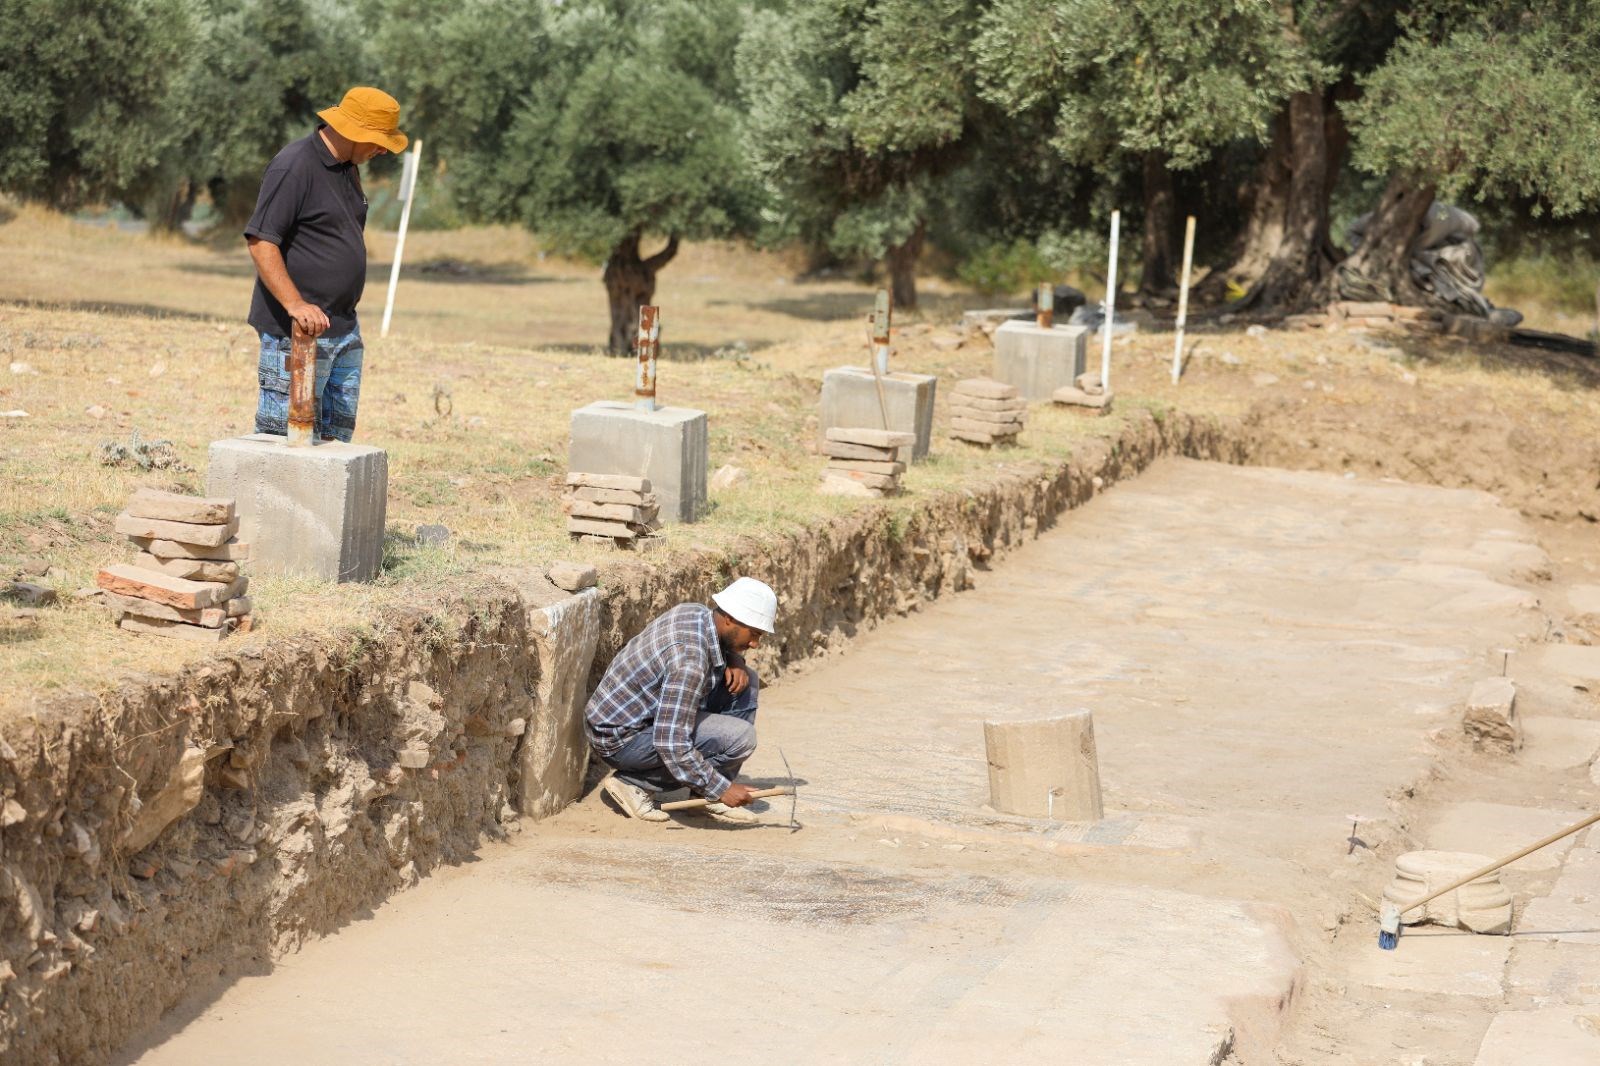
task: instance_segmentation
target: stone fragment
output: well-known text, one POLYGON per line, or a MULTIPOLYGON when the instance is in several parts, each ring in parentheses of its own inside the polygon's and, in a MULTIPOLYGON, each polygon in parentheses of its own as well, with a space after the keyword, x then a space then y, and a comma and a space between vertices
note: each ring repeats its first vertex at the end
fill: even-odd
POLYGON ((191 610, 213 606, 226 601, 237 593, 229 594, 233 586, 178 578, 125 564, 117 564, 102 569, 97 576, 97 584, 106 591, 118 595, 146 599, 172 607, 191 610))
POLYGON ((1495 1013, 1478 1051, 1474 1066, 1591 1066, 1600 1060, 1600 1010, 1591 1004, 1582 1006, 1562 1006, 1523 1011, 1505 1010, 1495 1013))
POLYGON ((989 378, 970 378, 958 381, 953 390, 955 394, 994 401, 1016 400, 1021 396, 1017 386, 989 378))
POLYGON ((221 498, 190 496, 147 488, 139 488, 128 503, 126 513, 137 518, 203 525, 226 525, 235 519, 235 501, 229 498, 221 498))
POLYGON ((236 624, 233 632, 241 634, 247 634, 260 627, 261 621, 255 617, 253 614, 247 614, 235 620, 236 624))
POLYGON ((569 533, 587 534, 629 541, 633 540, 638 535, 628 523, 571 517, 567 521, 567 529, 569 533))
POLYGON ((650 481, 646 478, 623 475, 571 472, 567 475, 565 483, 569 486, 597 488, 640 493, 649 493, 652 489, 650 481))
POLYGON ((657 506, 657 499, 652 493, 636 491, 588 487, 574 487, 568 493, 572 499, 600 503, 617 503, 635 506, 657 506))
MULTIPOLYGON (((1502 883, 1498 872, 1492 872, 1421 906, 1402 913, 1402 924, 1416 925, 1424 922, 1467 929, 1479 933, 1503 934, 1510 932, 1512 917, 1512 895, 1502 883)), ((1492 860, 1489 856, 1473 853, 1425 850, 1406 853, 1396 858, 1395 875, 1382 894, 1384 900, 1403 906, 1426 896, 1465 875, 1489 865, 1492 860)))
POLYGON ((963 337, 953 334, 937 334, 930 338, 930 344, 936 349, 942 351, 952 351, 961 348, 966 341, 963 337))
POLYGON ((829 460, 826 470, 854 471, 891 476, 902 474, 905 469, 905 464, 897 461, 881 461, 837 458, 829 460))
POLYGON ((51 605, 57 602, 58 596, 55 590, 36 583, 21 581, 15 581, 9 583, 0 590, 0 596, 13 602, 29 607, 38 607, 51 605))
POLYGON ((133 559, 132 564, 137 567, 162 573, 169 576, 204 582, 231 582, 239 576, 239 564, 235 562, 182 558, 162 558, 147 552, 142 552, 133 559))
POLYGON ((1019 411, 1007 412, 965 407, 964 405, 952 404, 951 417, 1001 426, 1021 427, 1025 421, 1023 413, 1019 411))
POLYGON ((0 807, 0 827, 9 827, 23 822, 27 816, 27 811, 18 801, 13 798, 8 797, 0 807))
POLYGON ((1463 729, 1476 748, 1509 754, 1522 748, 1523 736, 1521 723, 1515 709, 1516 688, 1512 680, 1505 677, 1490 677, 1476 681, 1470 693, 1463 718, 1463 729))
POLYGON ((235 518, 221 524, 201 524, 169 521, 142 517, 123 512, 116 518, 113 529, 117 532, 134 538, 152 538, 210 547, 220 546, 235 535, 238 530, 238 522, 235 518))
POLYGON ((526 732, 527 722, 525 718, 517 717, 508 722, 505 731, 507 736, 523 736, 526 732))
POLYGON ((877 447, 861 444, 853 444, 826 440, 821 447, 822 454, 831 458, 854 459, 873 461, 895 461, 899 449, 891 447, 877 447))
POLYGON ((709 490, 714 491, 722 491, 734 488, 746 482, 749 478, 748 472, 742 468, 730 464, 720 467, 712 476, 709 483, 709 490))
POLYGON ((970 409, 1004 412, 1026 412, 1028 403, 1019 399, 992 399, 981 396, 964 394, 957 392, 951 399, 952 407, 958 406, 970 409))
POLYGON ((156 839, 167 826, 199 805, 204 790, 205 750, 197 745, 188 745, 168 778, 154 795, 144 800, 123 838, 122 847, 126 853, 134 853, 142 850, 156 839))
POLYGON ((227 623, 218 628, 209 628, 187 623, 125 615, 118 622, 118 629, 139 634, 154 635, 203 643, 218 643, 227 637, 231 631, 227 623))
POLYGON ((822 473, 821 478, 844 479, 854 481, 871 488, 894 490, 898 487, 898 480, 897 476, 870 473, 859 471, 835 469, 829 468, 822 473))
POLYGON ((228 561, 241 562, 250 559, 251 549, 249 544, 233 538, 220 545, 210 546, 186 543, 156 538, 136 538, 132 541, 147 553, 163 559, 185 558, 212 561, 228 561))
POLYGON ((25 558, 15 563, 12 568, 13 572, 21 576, 45 576, 52 567, 48 560, 36 558, 25 558))
POLYGON ((397 761, 400 766, 407 769, 424 769, 431 763, 431 755, 429 750, 425 745, 411 744, 397 752, 397 761))
POLYGON ((992 808, 999 811, 1023 816, 1068 821, 1099 821, 1104 815, 1092 716, 1089 710, 1078 710, 1055 716, 1029 720, 985 721, 984 728, 992 808))
POLYGON ((883 491, 843 477, 835 477, 824 473, 819 484, 819 492, 825 495, 833 495, 872 498, 882 498, 887 494, 883 491))
POLYGON ((1071 407, 1103 412, 1110 409, 1112 396, 1106 393, 1092 394, 1076 387, 1064 387, 1055 391, 1052 395, 1053 402, 1071 407))
POLYGON ((579 500, 573 500, 565 505, 571 517, 615 521, 644 525, 654 520, 655 515, 637 506, 622 504, 605 504, 579 500))
POLYGON ((419 547, 428 548, 443 548, 451 538, 451 532, 448 527, 441 524, 425 524, 416 526, 414 536, 419 547))
POLYGON ((253 610, 253 604, 251 598, 247 596, 241 596, 228 599, 225 606, 227 618, 240 618, 250 615, 253 610))
POLYGON ((1017 433, 981 431, 966 429, 952 428, 949 433, 950 438, 970 443, 985 445, 991 445, 999 443, 1014 443, 1017 437, 1017 433))
POLYGON ((546 571, 547 578, 558 587, 569 592, 576 592, 597 585, 597 569, 591 565, 563 561, 552 564, 546 571))
POLYGON ((871 446, 879 448, 897 448, 914 444, 917 436, 911 433, 869 428, 832 427, 825 430, 825 439, 831 442, 871 446))
POLYGON ((984 433, 996 436, 1015 436, 1021 428, 1020 424, 1008 423, 1003 424, 960 417, 951 419, 951 427, 953 431, 959 431, 971 433, 984 433))
POLYGON ((181 609, 147 599, 122 595, 108 591, 104 593, 104 602, 114 610, 123 615, 132 615, 137 617, 187 623, 215 629, 222 625, 229 616, 226 606, 216 606, 198 609, 181 609))

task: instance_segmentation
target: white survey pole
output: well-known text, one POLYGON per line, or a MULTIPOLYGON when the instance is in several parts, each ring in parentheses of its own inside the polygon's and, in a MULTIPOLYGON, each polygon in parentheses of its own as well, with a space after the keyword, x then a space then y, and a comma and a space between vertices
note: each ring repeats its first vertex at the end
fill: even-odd
POLYGON ((1110 369, 1115 296, 1117 285, 1117 268, 1120 222, 1120 211, 1114 209, 1111 219, 1109 262, 1105 298, 1103 304, 1104 316, 1102 326, 1103 344, 1101 374, 1101 390, 1107 395, 1111 394, 1110 369))
POLYGON ((380 337, 386 337, 388 333, 400 270, 404 244, 419 171, 422 142, 420 138, 415 143, 413 150, 403 156, 403 166, 399 192, 399 197, 403 205, 389 282, 385 307, 380 330, 380 337))
POLYGON ((1187 217, 1179 303, 1176 324, 1176 335, 1172 369, 1172 382, 1175 386, 1179 381, 1182 370, 1182 357, 1188 298, 1190 285, 1193 249, 1196 221, 1194 216, 1187 217))

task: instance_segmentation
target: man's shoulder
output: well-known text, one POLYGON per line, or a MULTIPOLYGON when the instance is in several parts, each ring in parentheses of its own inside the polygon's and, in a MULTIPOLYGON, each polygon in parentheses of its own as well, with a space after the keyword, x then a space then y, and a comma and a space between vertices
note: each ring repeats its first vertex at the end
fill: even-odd
POLYGON ((315 134, 313 133, 287 144, 275 155, 266 168, 266 173, 297 169, 315 161, 311 139, 315 134))

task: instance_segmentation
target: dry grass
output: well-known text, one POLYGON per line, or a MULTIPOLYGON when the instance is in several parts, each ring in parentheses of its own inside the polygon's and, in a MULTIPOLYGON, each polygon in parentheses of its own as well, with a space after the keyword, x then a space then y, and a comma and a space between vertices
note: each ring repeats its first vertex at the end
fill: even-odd
MULTIPOLYGON (((203 491, 207 443, 252 429, 257 342, 242 321, 252 279, 243 249, 138 237, 24 209, 0 227, 0 363, 27 362, 36 374, 0 374, 0 410, 26 409, 27 419, 0 419, 0 557, 46 558, 64 604, 21 622, 0 610, 0 713, 25 711, 63 691, 96 689, 133 670, 162 670, 207 653, 206 648, 121 635, 98 606, 70 598, 102 565, 132 555, 109 525, 137 484, 203 491), (115 468, 99 463, 100 446, 133 435, 170 439, 188 471, 115 468)), ((360 625, 384 605, 414 599, 480 570, 599 555, 568 543, 558 506, 570 411, 596 399, 628 397, 633 368, 592 348, 606 328, 603 293, 594 267, 539 258, 534 241, 518 231, 416 233, 407 262, 441 265, 402 281, 394 333, 378 339, 388 237, 375 234, 366 308, 368 347, 358 440, 382 444, 390 457, 389 524, 384 576, 372 585, 335 587, 268 577, 252 584, 267 633, 360 625), (421 549, 410 534, 421 523, 444 523, 454 535, 443 549, 421 549)), ((1117 342, 1120 416, 1092 422, 1052 408, 1036 408, 1022 447, 992 453, 944 440, 945 405, 936 414, 936 456, 907 473, 908 497, 872 504, 816 494, 815 411, 823 370, 860 359, 870 289, 846 280, 798 284, 780 259, 724 245, 690 246, 663 274, 659 290, 667 340, 660 377, 663 402, 708 410, 712 467, 733 462, 754 475, 743 487, 716 496, 705 522, 672 529, 665 554, 733 546, 747 535, 786 529, 865 505, 897 510, 915 506, 918 496, 982 479, 1001 467, 1066 456, 1086 435, 1112 433, 1126 412, 1145 407, 1239 416, 1260 397, 1249 374, 1273 371, 1292 389, 1305 377, 1339 382, 1334 392, 1305 392, 1306 403, 1355 404, 1413 371, 1438 388, 1507 390, 1531 409, 1564 405, 1595 414, 1591 393, 1543 373, 1509 374, 1454 343, 1384 351, 1350 337, 1200 333, 1183 386, 1167 382, 1171 334, 1146 335, 1117 342)), ((991 350, 982 340, 948 352, 929 344, 934 322, 954 322, 959 306, 990 303, 933 282, 921 315, 902 316, 896 366, 939 375, 944 382, 987 373, 991 350)))

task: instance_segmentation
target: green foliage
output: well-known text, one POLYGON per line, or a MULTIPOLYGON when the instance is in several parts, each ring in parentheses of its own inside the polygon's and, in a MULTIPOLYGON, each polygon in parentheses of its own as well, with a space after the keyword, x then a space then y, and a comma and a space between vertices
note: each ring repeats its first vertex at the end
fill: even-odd
POLYGON ((979 81, 985 97, 1012 113, 1045 109, 1054 115, 1053 143, 1068 160, 1095 163, 1123 154, 1164 153, 1171 169, 1189 169, 1205 161, 1215 147, 1242 136, 1265 140, 1281 102, 1291 93, 1309 85, 1319 71, 1281 22, 1269 0, 1228 0, 1219 4, 1199 4, 1189 0, 998 0, 984 13, 975 48, 979 81))
POLYGON ((392 0, 384 4, 377 46, 398 96, 411 104, 414 128, 448 161, 459 204, 472 219, 520 223, 541 232, 555 250, 603 257, 627 235, 645 230, 698 238, 733 233, 753 211, 753 190, 744 175, 737 140, 736 99, 729 60, 743 19, 737 0, 576 0, 556 6, 535 0, 392 0))
POLYGON ((753 14, 738 47, 735 66, 747 106, 743 145, 768 197, 767 233, 775 239, 801 238, 823 243, 840 256, 882 257, 890 247, 903 244, 927 218, 940 193, 935 183, 956 164, 975 101, 965 44, 974 20, 970 0, 813 0, 753 14))
POLYGON ((1075 272, 1090 274, 1103 271, 1106 246, 1105 235, 1089 230, 1062 231, 1049 228, 1035 240, 1020 238, 983 244, 964 258, 957 269, 957 278, 987 295, 1024 294, 1042 281, 1062 278, 1075 272))
POLYGON ((1405 173, 1418 183, 1436 183, 1441 197, 1486 199, 1518 197, 1530 200, 1532 209, 1565 217, 1600 202, 1600 94, 1594 87, 1595 60, 1600 57, 1600 4, 1589 0, 1546 0, 1538 3, 1439 4, 1408 21, 1408 31, 1382 64, 1363 80, 1364 95, 1344 108, 1354 139, 1354 162, 1370 174, 1405 173))
POLYGON ((71 207, 116 192, 138 179, 154 165, 166 138, 166 89, 193 32, 183 0, 6 0, 0 7, 0 188, 60 207, 71 207))

